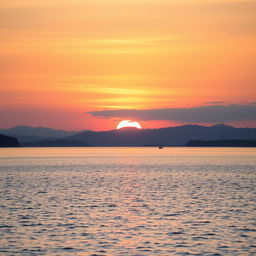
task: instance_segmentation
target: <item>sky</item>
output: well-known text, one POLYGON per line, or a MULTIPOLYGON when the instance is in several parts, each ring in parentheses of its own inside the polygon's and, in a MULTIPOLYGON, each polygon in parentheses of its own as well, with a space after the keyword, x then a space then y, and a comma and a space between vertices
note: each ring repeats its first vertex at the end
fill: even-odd
POLYGON ((19 125, 41 126, 69 130, 105 130, 114 129, 120 121, 127 118, 139 122, 143 128, 153 128, 182 125, 188 123, 208 125, 224 123, 240 127, 256 127, 256 29, 256 1, 234 0, 50 0, 13 0, 0 2, 0 128, 7 128, 19 125))

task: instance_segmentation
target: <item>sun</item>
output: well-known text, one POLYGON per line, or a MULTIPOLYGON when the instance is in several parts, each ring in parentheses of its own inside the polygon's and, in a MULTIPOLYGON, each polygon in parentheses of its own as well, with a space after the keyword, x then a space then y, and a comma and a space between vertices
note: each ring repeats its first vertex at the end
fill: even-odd
POLYGON ((132 127, 140 129, 142 129, 141 125, 136 121, 126 120, 124 120, 122 121, 118 124, 116 129, 119 129, 127 127, 132 127))

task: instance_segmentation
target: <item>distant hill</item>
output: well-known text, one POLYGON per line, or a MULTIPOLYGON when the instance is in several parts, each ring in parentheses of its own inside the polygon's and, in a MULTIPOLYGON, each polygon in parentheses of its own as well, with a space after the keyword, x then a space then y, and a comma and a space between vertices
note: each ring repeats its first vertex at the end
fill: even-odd
POLYGON ((235 128, 221 124, 208 127, 197 125, 189 125, 156 129, 147 129, 125 128, 116 130, 97 132, 90 131, 77 134, 69 137, 70 139, 87 142, 93 146, 136 146, 155 145, 178 146, 184 146, 189 140, 256 140, 256 128, 235 128))
POLYGON ((0 147, 19 147, 19 143, 17 139, 14 137, 12 137, 0 134, 0 147))
POLYGON ((28 146, 90 146, 147 146, 151 145, 180 146, 184 146, 189 141, 206 141, 241 140, 256 140, 256 128, 236 128, 221 124, 209 127, 197 125, 187 125, 175 127, 171 127, 156 129, 123 128, 118 130, 102 131, 99 132, 91 131, 76 132, 72 131, 57 130, 49 128, 39 127, 35 128, 26 126, 18 126, 10 129, 0 130, 5 132, 5 135, 9 135, 17 138, 21 145, 28 146))
MULTIPOLYGON (((40 141, 46 138, 62 138, 73 135, 82 131, 72 131, 58 130, 50 128, 42 127, 19 126, 17 126, 12 128, 8 129, 4 129, 0 130, 0 134, 1 133, 5 135, 13 136, 17 137, 20 142, 33 142, 40 141)), ((83 131, 84 132, 87 130, 83 131)))
POLYGON ((186 146, 191 147, 256 147, 256 140, 212 140, 208 141, 200 140, 193 140, 186 143, 186 146))
POLYGON ((22 143, 22 146, 27 147, 88 147, 91 145, 87 143, 82 141, 78 141, 67 139, 54 139, 52 140, 45 140, 36 142, 32 142, 22 143))

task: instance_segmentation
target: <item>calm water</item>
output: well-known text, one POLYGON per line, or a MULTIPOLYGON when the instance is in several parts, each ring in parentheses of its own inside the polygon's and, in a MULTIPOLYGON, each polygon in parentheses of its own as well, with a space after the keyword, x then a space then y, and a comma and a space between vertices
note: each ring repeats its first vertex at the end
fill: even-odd
POLYGON ((0 218, 0 255, 106 255, 111 256, 172 255, 256 255, 256 149, 238 148, 166 148, 162 150, 155 148, 21 148, 17 149, 0 149, 0 187, 1 195, 0 218))

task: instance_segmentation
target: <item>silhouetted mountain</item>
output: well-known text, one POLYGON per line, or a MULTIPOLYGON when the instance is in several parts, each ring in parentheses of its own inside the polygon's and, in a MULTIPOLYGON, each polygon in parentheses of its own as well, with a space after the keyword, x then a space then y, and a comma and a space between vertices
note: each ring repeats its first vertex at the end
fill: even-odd
MULTIPOLYGON (((50 128, 42 127, 19 126, 18 126, 8 129, 4 129, 0 130, 0 133, 11 136, 13 136, 17 137, 20 142, 31 142, 40 141, 46 138, 62 138, 73 135, 77 133, 80 133, 81 131, 72 131, 58 130, 50 128)), ((84 132, 87 130, 82 131, 84 132)))
POLYGON ((193 140, 186 143, 186 146, 191 147, 256 147, 256 140, 212 140, 208 141, 200 140, 193 140))
POLYGON ((185 145, 188 141, 193 140, 238 140, 256 140, 256 128, 235 128, 230 126, 222 125, 216 125, 209 127, 202 126, 196 125, 186 125, 184 126, 172 127, 156 129, 147 129, 125 128, 117 130, 98 132, 89 131, 80 133, 69 137, 71 139, 87 142, 93 146, 133 146, 156 145, 179 146, 185 145))
POLYGON ((12 137, 0 134, 0 147, 19 147, 19 143, 17 139, 14 137, 12 137))
POLYGON ((43 141, 23 143, 22 146, 27 147, 88 147, 91 146, 87 143, 82 141, 78 141, 66 139, 60 139, 56 140, 57 139, 53 140, 43 140, 43 141))
POLYGON ((47 138, 48 137, 33 136, 23 135, 25 136, 21 135, 11 135, 17 137, 20 143, 32 142, 36 142, 41 141, 47 138))
POLYGON ((0 130, 1 133, 5 133, 18 135, 27 136, 49 137, 63 137, 70 136, 76 133, 77 132, 72 131, 70 132, 63 130, 58 130, 50 128, 43 127, 39 127, 21 126, 17 126, 9 129, 4 129, 0 130))

